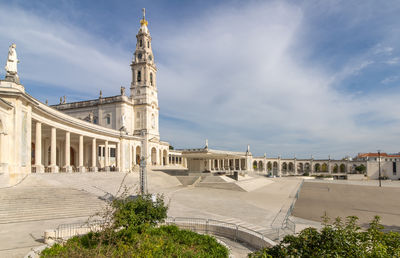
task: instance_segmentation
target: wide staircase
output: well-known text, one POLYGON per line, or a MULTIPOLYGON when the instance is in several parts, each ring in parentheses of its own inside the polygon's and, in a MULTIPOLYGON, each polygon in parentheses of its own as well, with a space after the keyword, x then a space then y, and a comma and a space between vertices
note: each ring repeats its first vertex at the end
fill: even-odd
POLYGON ((0 189, 0 224, 21 222, 46 220, 68 218, 83 217, 87 217, 92 215, 101 209, 106 204, 96 196, 88 193, 84 191, 65 187, 39 186, 41 187, 18 187, 4 188, 0 189))

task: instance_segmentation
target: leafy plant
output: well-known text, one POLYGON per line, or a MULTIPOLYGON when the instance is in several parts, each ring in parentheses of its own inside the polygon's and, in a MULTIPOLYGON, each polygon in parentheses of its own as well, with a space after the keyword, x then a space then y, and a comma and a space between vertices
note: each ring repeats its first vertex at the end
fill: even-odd
POLYGON ((325 215, 323 228, 319 231, 311 227, 303 230, 297 236, 291 235, 285 236, 283 240, 277 245, 273 247, 260 250, 249 255, 249 257, 400 257, 400 233, 394 232, 386 233, 382 231, 383 226, 379 224, 380 219, 378 215, 373 219, 367 231, 363 231, 356 223, 358 218, 354 216, 349 216, 344 223, 341 218, 337 218, 331 225, 328 218, 325 215))

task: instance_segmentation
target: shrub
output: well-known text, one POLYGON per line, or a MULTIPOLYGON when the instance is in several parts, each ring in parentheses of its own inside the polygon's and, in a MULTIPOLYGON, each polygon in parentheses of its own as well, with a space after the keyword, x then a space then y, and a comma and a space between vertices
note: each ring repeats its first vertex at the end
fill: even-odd
POLYGON ((367 231, 361 231, 360 227, 356 224, 358 218, 354 216, 349 216, 344 224, 338 217, 332 225, 327 223, 328 219, 325 217, 324 227, 319 231, 314 228, 308 228, 303 230, 296 236, 291 235, 285 236, 283 240, 277 245, 273 247, 260 250, 249 255, 249 257, 400 257, 400 233, 391 232, 387 233, 382 232, 383 227, 379 223, 380 217, 376 216, 371 223, 367 231))
POLYGON ((218 243, 215 238, 207 235, 201 235, 191 231, 185 230, 181 230, 177 227, 172 225, 156 227, 161 222, 163 222, 167 215, 167 207, 164 203, 162 196, 157 196, 154 201, 151 195, 140 195, 136 197, 120 198, 112 201, 109 209, 103 217, 110 218, 111 223, 106 223, 103 229, 98 232, 93 232, 80 236, 76 236, 61 244, 56 244, 51 247, 46 249, 41 253, 41 257, 228 257, 229 252, 227 248, 218 243))
POLYGON ((167 216, 168 207, 164 203, 162 195, 157 195, 154 202, 151 194, 145 195, 139 195, 133 198, 130 197, 122 199, 117 199, 112 202, 112 205, 115 210, 113 216, 115 229, 122 227, 126 228, 131 227, 135 227, 139 226, 143 224, 148 224, 152 226, 164 221, 167 216))

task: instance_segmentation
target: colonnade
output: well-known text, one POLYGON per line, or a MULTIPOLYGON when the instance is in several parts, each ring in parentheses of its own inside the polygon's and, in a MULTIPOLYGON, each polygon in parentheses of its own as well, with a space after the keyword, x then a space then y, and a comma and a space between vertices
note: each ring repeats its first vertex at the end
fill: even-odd
POLYGON ((243 170, 247 170, 246 161, 246 159, 238 158, 225 158, 223 159, 208 159, 207 162, 207 170, 210 171, 231 171, 235 170, 238 171, 243 170))
POLYGON ((66 172, 71 172, 76 171, 83 172, 105 170, 103 171, 117 170, 120 166, 120 144, 119 139, 112 141, 99 137, 91 137, 80 134, 72 134, 71 132, 62 130, 50 125, 44 125, 39 121, 35 121, 35 140, 32 145, 34 155, 32 155, 32 170, 37 173, 48 172, 56 173, 61 171, 66 172), (77 141, 77 145, 75 142, 71 145, 71 138, 77 141), (76 148, 78 153, 76 156, 76 148), (50 144, 47 143, 50 139, 50 144), (45 134, 49 131, 49 134, 45 134))

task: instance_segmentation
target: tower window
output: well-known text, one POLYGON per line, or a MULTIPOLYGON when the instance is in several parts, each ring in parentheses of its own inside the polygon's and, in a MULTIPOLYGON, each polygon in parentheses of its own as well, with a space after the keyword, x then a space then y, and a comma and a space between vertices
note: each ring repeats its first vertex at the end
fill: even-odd
POLYGON ((151 72, 150 75, 150 84, 153 85, 153 76, 151 72))
POLYGON ((112 116, 108 115, 106 117, 106 122, 107 124, 111 124, 111 117, 112 116))
POLYGON ((143 40, 139 40, 139 46, 142 47, 143 46, 142 41, 143 40))
POLYGON ((149 46, 149 40, 147 43, 147 48, 151 48, 149 46))
POLYGON ((137 74, 137 81, 140 82, 141 82, 141 71, 138 71, 137 74))

